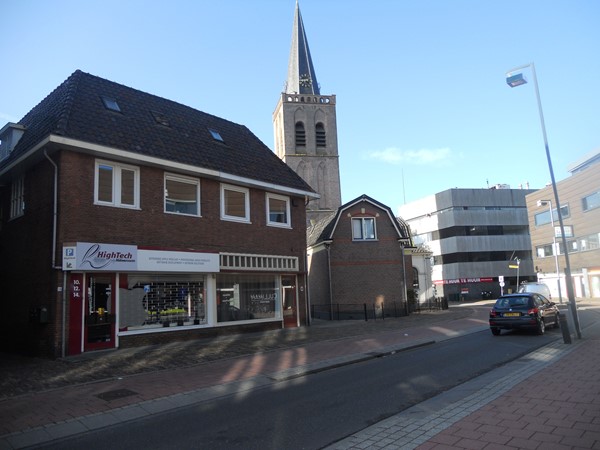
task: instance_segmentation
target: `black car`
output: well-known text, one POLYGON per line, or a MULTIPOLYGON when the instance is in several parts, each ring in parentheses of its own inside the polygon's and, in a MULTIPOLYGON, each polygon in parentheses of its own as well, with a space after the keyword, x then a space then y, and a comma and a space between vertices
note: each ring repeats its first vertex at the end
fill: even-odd
POLYGON ((518 329, 522 328, 535 330, 539 335, 544 334, 546 326, 552 325, 559 328, 559 311, 557 306, 540 294, 534 293, 519 293, 515 294, 510 294, 499 297, 490 312, 489 319, 489 323, 492 334, 496 336, 500 335, 502 329, 518 329))

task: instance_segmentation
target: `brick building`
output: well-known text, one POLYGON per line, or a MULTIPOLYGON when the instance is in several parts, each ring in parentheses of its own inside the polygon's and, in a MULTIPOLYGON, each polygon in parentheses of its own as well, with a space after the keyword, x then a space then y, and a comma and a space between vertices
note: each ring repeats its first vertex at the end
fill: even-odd
POLYGON ((320 220, 308 229, 308 264, 311 305, 322 311, 342 305, 342 309, 349 305, 366 305, 380 311, 382 306, 397 305, 406 312, 407 288, 413 285, 412 259, 408 248, 413 247, 408 226, 402 221, 395 217, 390 208, 367 196, 363 195, 343 205, 334 213, 320 220))
POLYGON ((318 197, 314 190, 244 126, 77 70, 17 123, 9 123, 0 130, 0 282, 3 287, 0 303, 3 317, 2 342, 4 349, 58 357, 98 349, 130 346, 223 333, 301 325, 307 322, 306 271, 306 202, 318 197))

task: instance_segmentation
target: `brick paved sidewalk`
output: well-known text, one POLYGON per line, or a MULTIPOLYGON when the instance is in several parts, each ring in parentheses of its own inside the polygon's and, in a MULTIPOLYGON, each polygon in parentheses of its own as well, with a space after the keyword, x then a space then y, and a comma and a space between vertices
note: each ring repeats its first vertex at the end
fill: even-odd
POLYGON ((461 449, 515 448, 522 449, 600 449, 600 339, 582 341, 576 349, 545 370, 541 371, 513 388, 500 397, 459 421, 417 448, 421 450, 454 448, 461 449))
POLYGON ((98 351, 55 360, 32 358, 0 353, 0 401, 8 397, 51 389, 139 374, 194 366, 220 360, 296 347, 317 342, 383 333, 473 317, 475 313, 472 307, 464 306, 441 311, 424 312, 407 317, 374 321, 317 321, 313 326, 201 339, 183 342, 176 342, 154 346, 98 351))
POLYGON ((565 450, 600 449, 600 321, 584 331, 584 338, 568 346, 560 340, 448 391, 352 435, 329 447, 328 450, 349 450, 371 448, 394 450, 508 449, 565 450))
MULTIPOLYGON (((209 346, 217 353, 202 352, 198 342, 153 349, 115 351, 102 355, 83 355, 75 365, 86 370, 74 370, 58 381, 58 386, 64 386, 65 381, 86 378, 87 372, 98 365, 103 378, 81 383, 0 399, 0 450, 20 448, 104 427, 214 398, 248 390, 293 377, 428 343, 487 329, 487 308, 470 308, 466 307, 440 313, 374 323, 336 323, 296 330, 266 333, 214 340, 209 346), (194 363, 181 366, 180 359, 190 354, 194 363), (127 363, 131 375, 122 375, 118 368, 127 363), (171 356, 162 358, 160 351, 171 356)), ((589 418, 592 426, 598 425, 598 387, 599 341, 587 339, 568 346, 558 341, 521 359, 508 364, 355 434, 331 447, 337 449, 374 448, 402 449, 485 448, 579 448, 566 438, 578 437, 580 443, 593 443, 589 448, 600 448, 592 429, 585 428, 583 418, 589 418), (577 366, 578 378, 571 378, 575 383, 587 383, 587 397, 558 397, 550 407, 539 396, 545 392, 540 389, 509 391, 519 388, 518 384, 544 369, 546 386, 554 386, 552 373, 577 366), (573 402, 572 409, 587 408, 578 416, 567 414, 562 419, 566 426, 558 426, 559 416, 545 418, 554 421, 544 426, 555 426, 549 434, 559 442, 541 441, 543 431, 533 432, 536 420, 528 421, 533 409, 525 409, 521 399, 528 395, 540 408, 533 417, 544 418, 555 407, 554 414, 560 414, 573 402), (517 425, 508 418, 512 412, 528 417, 517 425), (490 414, 494 414, 494 431, 490 427, 490 414), (513 399, 509 407, 503 394, 513 399), (589 345, 595 348, 586 358, 589 345), (538 446, 524 446, 532 441, 538 446)), ((572 393, 567 386, 554 392, 572 393)), ((43 376, 45 371, 39 371, 36 376, 43 376)))
POLYGON ((55 372, 56 367, 51 364, 43 370, 31 370, 34 376, 22 376, 27 385, 40 386, 31 378, 50 376, 59 387, 12 396, 0 400, 0 449, 19 448, 75 434, 213 398, 255 388, 266 384, 412 347, 446 339, 487 328, 487 309, 465 307, 437 313, 414 315, 408 318, 362 323, 332 323, 289 331, 259 333, 204 342, 183 343, 151 349, 114 351, 101 355, 83 355, 78 363, 59 361, 58 369, 63 368, 62 364, 74 364, 75 368, 64 373, 55 372), (83 383, 96 369, 102 378, 83 383), (180 368, 182 360, 188 363, 180 368))

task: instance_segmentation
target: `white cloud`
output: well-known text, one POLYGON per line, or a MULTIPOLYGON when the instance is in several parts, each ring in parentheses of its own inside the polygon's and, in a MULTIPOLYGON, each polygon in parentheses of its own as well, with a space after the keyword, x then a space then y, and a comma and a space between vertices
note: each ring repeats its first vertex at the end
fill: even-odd
POLYGON ((438 163, 448 159, 451 157, 451 150, 448 148, 430 149, 404 150, 396 148, 389 148, 379 151, 373 151, 368 154, 368 158, 377 160, 393 164, 400 164, 402 163, 420 165, 427 164, 438 163))

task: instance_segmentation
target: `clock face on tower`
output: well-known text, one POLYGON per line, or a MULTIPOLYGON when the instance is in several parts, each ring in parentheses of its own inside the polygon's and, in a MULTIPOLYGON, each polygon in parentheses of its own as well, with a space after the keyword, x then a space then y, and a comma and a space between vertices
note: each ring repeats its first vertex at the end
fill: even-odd
POLYGON ((307 74, 301 74, 299 80, 300 86, 305 87, 310 87, 312 83, 311 77, 307 74))

